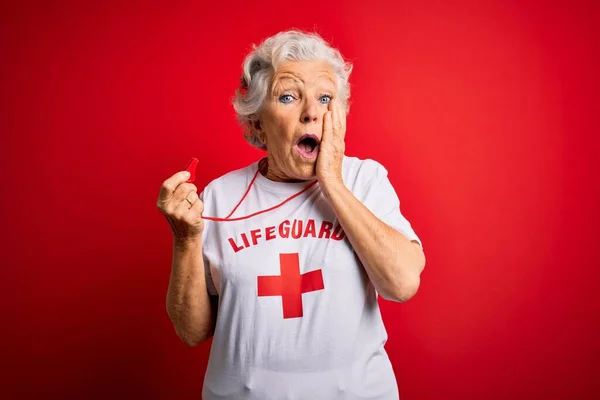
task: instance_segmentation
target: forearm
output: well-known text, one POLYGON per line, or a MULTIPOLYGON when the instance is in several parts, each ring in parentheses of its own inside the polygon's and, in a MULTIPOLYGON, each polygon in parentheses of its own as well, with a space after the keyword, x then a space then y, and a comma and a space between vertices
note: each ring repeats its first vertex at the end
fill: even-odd
POLYGON ((166 302, 167 311, 177 333, 183 342, 190 346, 194 346, 211 337, 214 331, 214 325, 216 318, 216 309, 211 304, 207 290, 204 272, 204 263, 202 255, 202 241, 196 241, 183 244, 175 242, 173 246, 173 256, 172 267, 166 302))
POLYGON ((403 235, 376 217, 366 206, 362 204, 342 182, 322 186, 325 194, 333 208, 340 223, 353 248, 357 254, 375 288, 385 299, 397 301, 406 301, 416 293, 420 282, 420 276, 425 264, 425 258, 422 250, 418 244, 412 242, 403 235))

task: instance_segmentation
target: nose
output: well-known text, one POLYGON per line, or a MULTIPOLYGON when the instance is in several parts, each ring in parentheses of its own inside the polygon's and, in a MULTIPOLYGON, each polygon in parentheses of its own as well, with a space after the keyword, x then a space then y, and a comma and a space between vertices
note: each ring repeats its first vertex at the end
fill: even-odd
POLYGON ((301 115, 301 121, 305 123, 314 122, 318 120, 319 116, 319 112, 317 104, 315 101, 308 100, 305 105, 305 107, 301 115))

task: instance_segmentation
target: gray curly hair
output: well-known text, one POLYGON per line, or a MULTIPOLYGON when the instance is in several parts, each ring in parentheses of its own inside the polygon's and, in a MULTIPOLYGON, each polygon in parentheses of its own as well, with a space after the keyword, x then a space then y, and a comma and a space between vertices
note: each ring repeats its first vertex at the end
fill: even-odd
POLYGON ((346 107, 346 112, 349 112, 350 85, 348 80, 353 68, 352 64, 344 60, 339 50, 332 47, 318 34, 313 32, 305 32, 295 29, 291 29, 276 34, 263 40, 259 45, 252 44, 252 50, 246 57, 242 65, 243 70, 240 84, 232 100, 237 119, 244 131, 244 138, 252 145, 260 149, 266 149, 265 145, 258 139, 253 122, 257 120, 272 83, 272 78, 279 65, 286 61, 305 61, 320 60, 328 62, 334 70, 337 79, 338 97, 346 107))

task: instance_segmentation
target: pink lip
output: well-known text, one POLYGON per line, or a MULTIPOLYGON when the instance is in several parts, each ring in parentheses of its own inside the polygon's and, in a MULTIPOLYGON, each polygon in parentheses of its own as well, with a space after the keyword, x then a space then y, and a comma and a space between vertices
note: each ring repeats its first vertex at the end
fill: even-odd
POLYGON ((296 150, 303 158, 308 159, 313 159, 318 156, 318 151, 320 142, 319 138, 316 135, 312 134, 303 134, 296 142, 296 147, 295 145, 296 150), (309 137, 315 140, 316 144, 316 145, 312 152, 309 153, 305 151, 299 146, 298 145, 299 142, 303 140, 308 137, 309 137))

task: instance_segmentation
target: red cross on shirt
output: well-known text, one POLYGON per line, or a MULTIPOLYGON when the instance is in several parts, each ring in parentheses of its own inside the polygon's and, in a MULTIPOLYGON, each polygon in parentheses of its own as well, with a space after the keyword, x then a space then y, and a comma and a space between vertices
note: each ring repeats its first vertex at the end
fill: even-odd
POLYGON ((290 254, 279 254, 280 262, 281 276, 258 276, 258 296, 282 296, 283 312, 284 319, 290 318, 303 317, 302 294, 305 293, 324 289, 324 285, 321 270, 315 270, 302 274, 300 272, 299 257, 297 252, 290 254))

